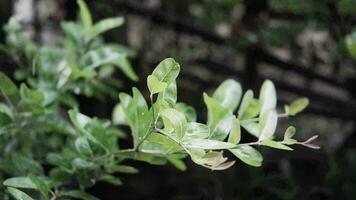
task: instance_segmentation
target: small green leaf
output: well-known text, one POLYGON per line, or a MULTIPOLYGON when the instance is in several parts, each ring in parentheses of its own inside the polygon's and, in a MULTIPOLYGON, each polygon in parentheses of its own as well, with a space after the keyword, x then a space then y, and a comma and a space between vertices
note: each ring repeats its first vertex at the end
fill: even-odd
POLYGON ((277 125, 278 116, 276 111, 274 110, 270 110, 266 112, 262 116, 260 120, 260 126, 259 137, 259 141, 262 141, 266 139, 271 139, 273 136, 275 132, 277 125))
POLYGON ((284 141, 288 141, 287 140, 292 138, 296 132, 296 131, 295 127, 291 126, 287 128, 284 134, 284 141))
POLYGON ((243 116, 245 112, 248 108, 253 98, 253 92, 252 90, 248 90, 248 92, 247 90, 243 96, 240 107, 239 106, 238 115, 239 119, 243 119, 243 116))
POLYGON ((238 144, 240 142, 241 136, 241 129, 239 119, 236 119, 235 116, 232 124, 232 126, 229 136, 228 141, 229 143, 238 144))
POLYGON ((252 147, 247 145, 238 145, 237 147, 233 149, 229 149, 232 153, 242 161, 249 165, 256 167, 260 167, 262 164, 263 158, 259 151, 258 151, 252 147))
POLYGON ((165 130, 168 132, 170 132, 174 130, 174 132, 177 138, 179 139, 183 138, 184 135, 186 131, 187 122, 185 116, 180 112, 174 109, 170 108, 169 108, 161 111, 160 114, 163 120, 165 130))
POLYGON ((184 141, 184 145, 188 148, 194 148, 210 150, 228 149, 236 147, 236 145, 231 143, 224 142, 216 140, 204 139, 190 139, 192 140, 184 141))
POLYGON ((152 75, 149 75, 147 78, 147 85, 151 94, 155 94, 161 92, 165 90, 167 86, 167 83, 159 81, 156 76, 152 75))
POLYGON ((110 175, 106 174, 99 177, 100 182, 101 181, 103 181, 111 184, 117 186, 123 185, 122 181, 117 177, 110 175))
POLYGON ((168 84, 168 85, 174 81, 177 77, 180 71, 180 66, 174 59, 170 58, 167 58, 162 61, 159 64, 154 70, 152 73, 160 82, 164 82, 168 84))
POLYGON ((71 190, 73 191, 68 191, 62 192, 61 191, 60 196, 66 197, 70 197, 77 198, 83 200, 99 200, 99 199, 85 192, 78 190, 71 190))
POLYGON ((241 85, 237 82, 231 79, 228 79, 221 83, 219 87, 216 90, 213 95, 213 98, 217 100, 221 105, 228 109, 232 112, 236 109, 240 101, 242 93, 241 85))
POLYGON ((302 111, 308 106, 309 102, 308 98, 302 98, 298 99, 294 101, 289 105, 288 114, 294 116, 302 111))
POLYGON ((293 151, 293 149, 285 145, 280 142, 275 141, 267 139, 262 141, 261 140, 261 144, 267 146, 278 149, 284 150, 293 151))
POLYGON ((83 114, 77 112, 79 111, 76 110, 72 110, 68 111, 69 116, 72 122, 77 129, 81 130, 85 129, 83 128, 92 120, 89 117, 83 114))
POLYGON ((268 80, 266 80, 262 85, 260 92, 259 99, 261 107, 260 114, 261 116, 265 114, 268 110, 276 108, 277 102, 276 90, 274 85, 272 81, 268 80))
POLYGON ((76 158, 72 161, 72 165, 74 168, 81 169, 90 169, 94 167, 94 163, 92 163, 80 158, 76 158))
POLYGON ((16 85, 12 82, 10 78, 7 77, 4 73, 0 72, 0 89, 5 95, 9 96, 16 95, 14 94, 18 93, 18 89, 16 85))
POLYGON ((117 172, 122 173, 130 174, 134 174, 139 172, 139 170, 131 166, 123 165, 116 165, 108 167, 108 169, 110 172, 111 173, 117 172))
POLYGON ((100 21, 93 26, 92 31, 91 38, 93 38, 100 34, 105 32, 109 30, 120 26, 124 23, 124 19, 121 17, 116 17, 112 18, 108 18, 100 21))
POLYGON ((112 114, 112 120, 114 125, 123 125, 127 124, 125 117, 125 113, 122 105, 121 104, 117 104, 114 108, 112 114))
POLYGON ((81 0, 77 0, 77 3, 79 7, 80 11, 80 17, 85 30, 88 34, 89 35, 91 33, 92 29, 92 18, 89 10, 85 1, 81 0))
POLYGON ((34 199, 30 197, 30 196, 23 192, 15 188, 9 187, 7 189, 10 194, 17 200, 34 200, 34 199))
POLYGON ((37 189, 36 185, 29 179, 31 178, 25 177, 13 177, 15 178, 10 178, 5 180, 3 183, 5 186, 19 188, 33 189, 37 189))
POLYGON ((204 139, 209 137, 210 133, 209 128, 207 125, 199 123, 193 122, 189 122, 187 125, 187 129, 185 134, 184 139, 188 140, 193 139, 204 139))
POLYGON ((184 162, 180 159, 176 158, 173 156, 169 156, 167 157, 169 162, 179 170, 181 171, 185 171, 187 167, 186 166, 184 162))
POLYGON ((260 124, 253 122, 245 122, 241 121, 241 125, 247 132, 256 137, 259 137, 260 128, 260 124))

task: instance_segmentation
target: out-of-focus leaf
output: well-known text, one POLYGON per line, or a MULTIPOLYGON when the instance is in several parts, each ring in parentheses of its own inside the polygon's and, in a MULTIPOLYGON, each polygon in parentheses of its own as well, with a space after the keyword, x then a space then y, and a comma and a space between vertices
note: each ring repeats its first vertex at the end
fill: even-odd
POLYGON ((10 194, 17 200, 35 200, 32 198, 28 195, 20 190, 16 189, 17 188, 8 187, 7 189, 10 194))
POLYGON ((180 71, 180 66, 174 59, 170 58, 166 58, 158 64, 158 65, 154 70, 152 73, 152 75, 156 76, 159 81, 167 83, 168 85, 174 81, 177 77, 180 71))
POLYGON ((167 162, 167 160, 163 155, 146 153, 140 152, 121 152, 116 154, 119 158, 130 159, 146 162, 150 164, 157 165, 165 165, 167 162))
POLYGON ((93 38, 100 34, 117 27, 121 26, 124 22, 124 21, 123 17, 114 17, 112 18, 108 18, 100 21, 93 26, 92 31, 91 38, 93 38))
POLYGON ((79 7, 80 11, 80 17, 85 29, 88 34, 90 34, 92 30, 92 18, 89 10, 86 4, 83 0, 77 0, 77 3, 79 7))
POLYGON ((196 112, 194 108, 194 107, 188 105, 184 103, 180 103, 182 102, 175 104, 174 108, 180 112, 184 114, 188 122, 195 122, 196 120, 196 112))
POLYGON ((261 154, 257 150, 250 146, 246 145, 238 145, 237 147, 233 149, 229 149, 232 153, 242 161, 249 165, 256 167, 260 167, 262 164, 263 158, 261 154))
POLYGON ((185 171, 187 167, 186 166, 184 162, 180 159, 176 158, 173 156, 168 156, 167 158, 170 163, 174 166, 181 171, 185 171))
POLYGON ((30 176, 29 174, 29 177, 32 182, 36 187, 38 191, 40 191, 42 195, 43 195, 47 198, 49 198, 50 188, 48 184, 49 183, 47 183, 39 177, 36 176, 31 174, 30 176))
POLYGON ((126 122, 124 110, 122 105, 121 104, 117 104, 114 108, 112 114, 112 120, 114 125, 127 124, 126 122))
POLYGON ((10 78, 7 77, 4 73, 0 72, 0 89, 5 95, 9 96, 16 95, 14 94, 18 93, 18 89, 16 85, 12 82, 10 78))
POLYGON ((90 146, 88 141, 87 138, 83 137, 78 137, 75 141, 75 146, 78 152, 83 156, 88 157, 92 157, 93 155, 93 153, 90 146))
POLYGON ((213 98, 219 102, 222 106, 228 109, 232 112, 236 109, 240 101, 242 93, 241 85, 237 82, 231 79, 228 79, 221 83, 219 87, 216 90, 213 95, 213 98))
POLYGON ((130 174, 134 174, 139 172, 139 170, 131 166, 123 165, 114 165, 109 167, 108 166, 108 170, 112 173, 116 172, 130 174))
POLYGON ((71 197, 83 200, 99 200, 99 199, 85 192, 78 190, 74 190, 70 191, 67 191, 63 192, 62 191, 60 195, 64 197, 71 197))
POLYGON ((302 111, 308 106, 309 102, 308 98, 301 98, 299 99, 298 99, 294 101, 289 105, 288 110, 288 114, 294 116, 302 111))
POLYGON ((204 139, 209 137, 210 133, 209 128, 207 125, 199 123, 193 122, 189 122, 187 125, 187 129, 185 134, 184 139, 190 140, 191 139, 204 139))
POLYGON ((106 174, 101 176, 100 175, 99 180, 102 181, 107 182, 113 185, 118 186, 123 185, 122 181, 117 177, 110 175, 106 174))

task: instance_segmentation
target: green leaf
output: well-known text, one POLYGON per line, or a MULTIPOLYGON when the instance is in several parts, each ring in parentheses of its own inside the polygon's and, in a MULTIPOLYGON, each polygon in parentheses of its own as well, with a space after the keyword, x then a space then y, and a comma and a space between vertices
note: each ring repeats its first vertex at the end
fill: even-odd
POLYGON ((164 125, 164 129, 168 132, 172 132, 174 129, 174 132, 176 136, 178 139, 182 139, 183 138, 186 131, 187 121, 184 115, 180 112, 174 109, 170 108, 169 108, 161 111, 160 114, 163 120, 164 125))
POLYGON ((231 111, 228 109, 219 104, 216 100, 210 97, 204 93, 204 101, 208 109, 208 121, 207 123, 210 129, 210 138, 215 139, 224 140, 227 136, 229 132, 231 127, 232 117, 233 117, 231 111))
POLYGON ((71 190, 73 191, 69 191, 61 192, 60 195, 64 197, 71 197, 84 200, 101 200, 97 198, 96 197, 89 194, 85 192, 78 190, 71 190))
POLYGON ((86 160, 80 158, 76 158, 72 161, 72 165, 74 168, 81 169, 91 169, 95 167, 94 164, 94 163, 86 161, 86 160))
POLYGON ((196 120, 196 112, 194 108, 194 107, 188 105, 184 103, 180 103, 182 102, 175 104, 174 108, 180 112, 184 114, 188 122, 195 122, 196 120))
POLYGON ((229 149, 230 153, 231 152, 242 161, 249 165, 256 167, 260 167, 262 164, 263 158, 259 151, 258 151, 252 147, 247 145, 238 145, 237 147, 233 149, 229 149))
POLYGON ((114 45, 109 45, 111 46, 106 45, 106 46, 101 47, 89 51, 81 58, 80 62, 83 67, 85 67, 85 70, 92 70, 98 67, 105 65, 111 64, 118 68, 122 70, 124 74, 132 80, 136 81, 138 78, 131 65, 128 61, 128 54, 125 52, 123 52, 114 45))
POLYGON ((180 66, 174 59, 170 58, 166 58, 158 64, 158 65, 154 70, 152 73, 152 75, 156 76, 159 81, 167 83, 168 85, 174 81, 177 77, 180 71, 180 66))
POLYGON ((108 169, 110 173, 119 172, 119 173, 134 174, 139 172, 139 170, 131 166, 123 165, 112 165, 114 166, 109 166, 108 169))
POLYGON ((134 142, 135 147, 138 143, 152 128, 153 119, 152 112, 148 110, 148 107, 146 102, 144 98, 137 88, 133 88, 133 98, 126 94, 122 93, 119 95, 121 103, 122 103, 125 114, 125 117, 130 127, 134 142))
POLYGON ((22 99, 26 99, 38 104, 42 104, 44 100, 44 96, 42 92, 34 90, 29 89, 23 82, 20 87, 20 96, 22 99))
POLYGON ((228 149, 236 147, 236 145, 231 143, 224 142, 216 140, 204 139, 193 139, 185 141, 184 142, 183 144, 188 148, 194 148, 210 150, 228 149))
POLYGON ((296 128, 292 126, 291 126, 287 128, 284 134, 284 141, 288 141, 287 140, 292 138, 296 132, 296 128))
POLYGON ((113 18, 108 18, 100 21, 93 26, 92 31, 91 38, 93 38, 100 34, 117 27, 121 26, 124 22, 124 18, 122 17, 115 17, 113 18))
POLYGON ((247 90, 243 96, 240 107, 239 106, 238 115, 239 119, 243 119, 243 115, 249 106, 253 98, 253 92, 252 90, 248 90, 248 92, 247 90))
POLYGON ((156 76, 150 75, 147 78, 147 85, 151 94, 155 94, 161 92, 165 90, 167 86, 167 83, 159 81, 156 76))
POLYGON ((33 174, 39 175, 44 173, 43 170, 42 166, 39 163, 32 159, 24 156, 18 153, 14 152, 11 155, 11 160, 13 164, 13 166, 19 173, 24 174, 32 173, 33 174))
POLYGON ((4 73, 0 72, 0 89, 5 95, 10 96, 14 95, 18 93, 18 89, 16 85, 12 82, 10 78, 7 77, 4 73))
POLYGON ((50 188, 48 184, 49 183, 47 183, 42 179, 41 178, 31 174, 30 176, 29 174, 29 177, 33 184, 36 186, 37 190, 41 192, 41 194, 47 198, 49 198, 50 188))
POLYGON ((75 146, 78 152, 83 156, 88 157, 92 157, 93 155, 93 153, 90 146, 88 141, 86 137, 78 137, 75 141, 75 146))
POLYGON ((288 114, 294 116, 302 111, 307 107, 309 103, 309 99, 307 98, 301 98, 299 99, 298 99, 294 101, 289 105, 288 114))
POLYGON ((122 181, 117 177, 110 175, 106 174, 99 177, 100 182, 101 181, 103 181, 111 184, 117 186, 123 185, 122 181))
POLYGON ((187 129, 184 138, 185 140, 196 139, 204 139, 209 137, 210 133, 209 127, 207 125, 199 123, 193 122, 189 122, 187 125, 187 129))
POLYGON ((236 119, 235 116, 232 124, 232 126, 229 136, 228 141, 229 143, 238 144, 240 142, 241 136, 241 129, 239 119, 236 119))
POLYGON ((153 165, 164 165, 167 163, 167 159, 161 155, 159 154, 155 154, 140 152, 121 152, 116 155, 121 159, 129 159, 141 161, 146 162, 153 165))
POLYGON ((175 105, 175 104, 177 100, 177 90, 176 81, 172 81, 166 88, 163 92, 159 93, 157 100, 164 100, 168 102, 171 106, 175 105))
POLYGON ((220 85, 216 90, 213 95, 213 98, 219 102, 222 106, 228 109, 232 112, 236 109, 240 101, 242 93, 241 85, 237 82, 231 79, 227 79, 229 80, 226 80, 222 83, 220 85))
POLYGON ((3 185, 10 187, 20 188, 31 189, 37 189, 36 185, 29 179, 31 178, 25 177, 13 177, 15 178, 10 178, 5 180, 3 183, 3 185))
POLYGON ((259 114, 260 110, 260 104, 258 100, 253 98, 253 92, 252 90, 248 90, 244 95, 238 112, 239 119, 249 119, 255 117, 259 114))
POLYGON ((260 116, 264 115, 267 111, 271 109, 275 109, 277 104, 277 100, 276 91, 275 87, 272 81, 268 80, 266 80, 262 85, 260 92, 259 98, 260 104, 261 105, 260 116))
POLYGON ((164 135, 158 133, 152 132, 154 133, 150 133, 147 138, 142 144, 139 149, 143 152, 149 153, 164 154, 169 154, 181 151, 182 149, 180 145, 171 139, 164 135))
POLYGON ((275 141, 267 139, 262 141, 261 140, 261 144, 267 146, 278 149, 284 150, 293 151, 293 149, 285 145, 280 142, 275 141))
POLYGON ((85 30, 88 34, 89 35, 91 33, 92 29, 92 18, 89 10, 85 1, 81 0, 77 0, 77 3, 79 7, 80 11, 80 17, 85 30))
POLYGON ((266 139, 271 139, 273 136, 275 132, 277 126, 278 116, 276 111, 274 110, 270 110, 266 112, 262 116, 260 120, 260 126, 259 137, 259 141, 262 141, 266 139))
POLYGON ((186 167, 185 163, 181 160, 182 159, 176 158, 172 155, 173 156, 169 156, 167 157, 169 162, 179 170, 181 171, 185 171, 187 167, 186 167))
POLYGON ((15 188, 8 187, 7 189, 10 194, 17 200, 34 200, 34 199, 30 197, 30 196, 23 192, 15 188))

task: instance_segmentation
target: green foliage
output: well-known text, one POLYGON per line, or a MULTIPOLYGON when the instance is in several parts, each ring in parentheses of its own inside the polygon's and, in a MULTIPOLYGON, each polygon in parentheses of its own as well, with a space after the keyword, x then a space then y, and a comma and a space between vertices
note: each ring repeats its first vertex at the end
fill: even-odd
POLYGON ((149 103, 139 89, 133 88, 131 94, 119 93, 119 104, 114 108, 112 120, 91 117, 79 112, 79 106, 75 96, 79 94, 101 98, 116 91, 114 87, 119 83, 111 78, 114 66, 120 68, 125 75, 133 80, 138 79, 127 59, 134 54, 122 46, 103 43, 98 35, 108 30, 120 26, 123 22, 122 18, 109 18, 93 24, 90 13, 84 1, 78 0, 81 23, 69 22, 61 23, 66 37, 61 38, 63 47, 39 47, 26 37, 14 18, 7 25, 9 54, 26 66, 33 62, 34 66, 19 68, 14 75, 21 84, 19 88, 6 74, 0 73, 0 89, 1 93, 0 114, 0 176, 7 193, 1 198, 8 199, 8 194, 18 200, 37 199, 58 199, 74 198, 86 200, 98 199, 84 191, 101 181, 116 185, 123 185, 120 175, 138 173, 137 169, 126 164, 125 160, 136 160, 155 165, 163 165, 170 163, 181 171, 186 169, 183 159, 188 157, 196 164, 214 170, 224 170, 234 165, 235 161, 229 161, 223 154, 230 152, 244 163, 257 167, 262 165, 263 158, 260 152, 252 146, 265 146, 285 150, 292 150, 290 145, 298 144, 313 148, 319 148, 311 143, 316 137, 303 142, 293 139, 295 128, 291 127, 287 129, 283 141, 274 141, 278 118, 297 114, 307 106, 308 100, 304 98, 293 102, 283 114, 278 114, 276 110, 277 97, 273 83, 267 79, 261 87, 259 98, 255 98, 252 91, 248 90, 244 93, 239 83, 230 79, 223 82, 211 96, 204 93, 203 98, 207 108, 208 114, 206 123, 196 122, 196 113, 193 107, 177 100, 177 89, 176 80, 180 71, 180 65, 172 58, 164 59, 147 78, 147 84, 150 95, 149 103), (132 148, 121 150, 118 141, 126 135, 113 124, 128 125, 132 139, 132 148), (243 144, 242 129, 256 137, 256 141, 243 144), (13 40, 14 36, 19 36, 17 40, 13 40))

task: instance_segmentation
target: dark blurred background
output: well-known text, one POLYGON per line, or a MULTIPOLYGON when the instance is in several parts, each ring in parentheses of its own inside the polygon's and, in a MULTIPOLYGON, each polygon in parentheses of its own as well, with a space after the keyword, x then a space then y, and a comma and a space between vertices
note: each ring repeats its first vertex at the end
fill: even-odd
MULTIPOLYGON (((281 130, 286 128, 288 122, 298 128, 297 139, 304 139, 316 134, 320 136, 318 141, 321 146, 320 151, 296 147, 295 151, 286 153, 278 150, 260 149, 264 156, 264 165, 260 168, 254 168, 239 162, 233 167, 225 171, 217 172, 207 170, 187 161, 188 169, 184 172, 179 171, 172 166, 152 166, 147 164, 132 162, 140 170, 140 174, 123 176, 124 186, 118 187, 105 184, 97 184, 89 191, 105 200, 128 199, 308 199, 356 199, 356 135, 355 131, 356 109, 356 62, 346 50, 344 39, 356 26, 356 0, 177 0, 87 0, 94 19, 116 16, 124 16, 126 21, 124 26, 105 34, 105 41, 124 44, 137 51, 137 55, 132 61, 135 70, 141 78, 137 84, 124 79, 123 91, 128 91, 132 85, 145 89, 145 78, 160 60, 167 57, 174 57, 183 67, 178 83, 178 97, 181 101, 196 106, 199 121, 206 121, 206 112, 201 95, 203 91, 211 92, 223 79, 230 78, 240 81, 244 89, 252 88, 257 92, 262 81, 267 78, 273 80, 277 88, 280 107, 298 97, 307 96, 311 102, 309 107, 302 115, 281 121, 281 130)), ((0 0, 0 22, 2 27, 6 23, 11 15, 18 15, 39 43, 52 44, 60 31, 59 24, 61 20, 75 20, 77 16, 76 0, 0 0)), ((105 117, 111 117, 111 111, 117 100, 100 101, 82 98, 81 109, 83 113, 105 117)), ((11 60, 4 55, 0 55, 0 66, 10 66, 11 60)), ((0 41, 4 42, 4 33, 0 32, 0 41)), ((246 133, 242 139, 249 139, 246 133)))

